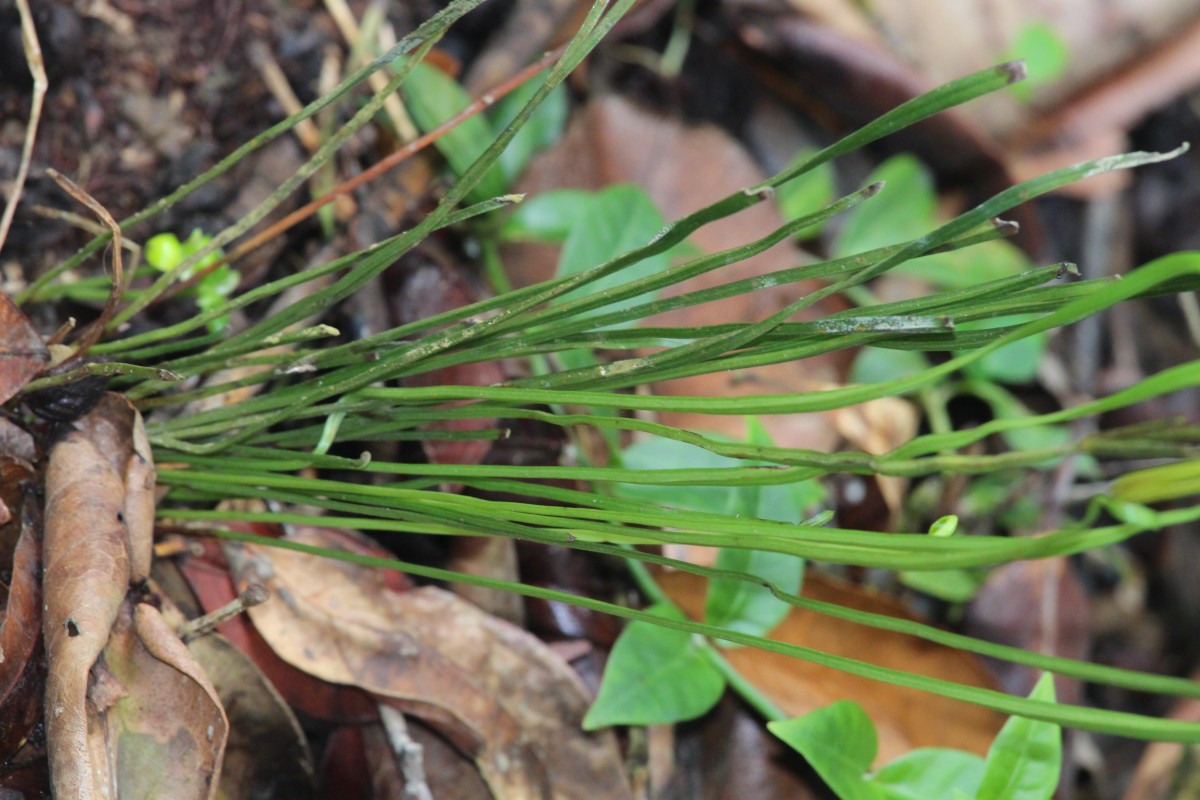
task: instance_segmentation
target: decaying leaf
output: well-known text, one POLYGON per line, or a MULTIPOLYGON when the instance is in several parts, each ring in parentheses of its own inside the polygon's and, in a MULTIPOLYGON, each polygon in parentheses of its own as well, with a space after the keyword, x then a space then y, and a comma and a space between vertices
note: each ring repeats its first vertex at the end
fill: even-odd
MULTIPOLYGON (((586 691, 569 667, 534 636, 488 615, 447 592, 430 587, 399 593, 389 589, 384 571, 283 550, 241 545, 226 549, 237 580, 268 585, 277 599, 248 611, 257 629, 282 659, 329 682, 357 686, 429 723, 475 760, 484 779, 498 798, 629 796, 615 743, 610 734, 585 734, 579 727, 588 703, 586 691)), ((303 529, 292 537, 308 545, 337 546, 321 529, 303 529)))
POLYGON ((229 800, 245 797, 303 800, 315 796, 314 766, 304 734, 294 715, 271 684, 247 657, 219 635, 200 637, 188 643, 188 648, 214 684, 229 718, 230 730, 222 767, 219 797, 229 800))
POLYGON ((156 608, 144 602, 142 586, 151 560, 154 470, 140 417, 128 401, 110 393, 94 410, 73 424, 51 450, 46 476, 46 513, 43 628, 49 671, 46 687, 45 712, 52 785, 57 796, 78 798, 149 796, 208 799, 214 795, 228 724, 211 684, 156 608))
POLYGON ((22 311, 5 294, 0 294, 0 405, 15 396, 30 379, 44 368, 49 361, 47 348, 22 311))
MULTIPOLYGON (((879 738, 878 766, 916 747, 953 747, 984 755, 1005 720, 999 713, 930 694, 862 678, 775 653, 749 648, 740 648, 723 653, 737 671, 791 715, 799 716, 841 699, 850 698, 862 705, 875 722, 879 738)), ((893 632, 864 627, 794 607, 769 638, 895 668, 975 686, 992 687, 992 681, 980 661, 968 653, 893 632)), ((801 593, 806 597, 861 610, 913 619, 903 605, 892 599, 809 570, 801 593)), ((668 573, 658 578, 670 597, 695 619, 703 614, 707 581, 685 573, 668 573)))
MULTIPOLYGON (((963 622, 965 631, 980 638, 1038 652, 1078 659, 1087 659, 1092 644, 1088 597, 1068 558, 1058 557, 1014 562, 992 569, 978 593, 966 609, 963 622)), ((995 671, 1004 690, 1014 694, 1028 694, 1040 676, 1039 671, 1027 666, 998 661, 995 671)), ((1059 677, 1056 682, 1058 699, 1063 702, 1079 703, 1082 695, 1082 686, 1078 680, 1059 677)))
MULTIPOLYGON (((238 615, 220 624, 216 630, 255 663, 257 667, 293 710, 312 719, 336 725, 354 726, 368 724, 375 718, 375 704, 366 693, 355 687, 329 683, 305 672, 280 658, 252 624, 247 615, 238 615)), ((216 542, 202 542, 203 556, 185 558, 179 562, 180 571, 200 605, 200 609, 189 609, 189 615, 194 616, 221 608, 238 596, 224 554, 216 542)), ((168 586, 168 591, 179 606, 188 608, 186 601, 174 587, 168 586)), ((156 575, 164 575, 163 569, 156 569, 156 575)))
POLYGON ((0 526, 0 563, 12 572, 8 585, 0 581, 0 677, 0 763, 10 763, 40 718, 44 667, 40 655, 39 632, 41 623, 42 599, 39 575, 41 567, 40 514, 36 503, 20 503, 22 486, 31 484, 34 476, 31 469, 10 459, 0 457, 0 495, 16 513, 9 522, 0 526))

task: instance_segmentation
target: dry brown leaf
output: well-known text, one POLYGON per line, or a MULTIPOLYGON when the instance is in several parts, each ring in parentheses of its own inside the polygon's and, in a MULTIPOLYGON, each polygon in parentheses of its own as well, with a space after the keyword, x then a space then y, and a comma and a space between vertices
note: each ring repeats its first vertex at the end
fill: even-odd
POLYGON ((41 339, 24 314, 6 295, 0 293, 0 405, 15 396, 28 381, 45 367, 49 361, 48 351, 41 339))
MULTIPOLYGON (((966 609, 963 622, 966 632, 983 639, 1033 651, 1087 661, 1091 648, 1090 601, 1068 558, 1059 557, 1015 562, 995 568, 966 609)), ((1012 694, 1025 695, 1031 691, 1041 674, 1035 668, 999 661, 996 672, 1004 689, 1012 694)), ((1081 699, 1081 683, 1077 680, 1057 677, 1056 691, 1059 702, 1078 703, 1081 699)))
MULTIPOLYGON (((909 401, 900 398, 884 397, 855 406, 834 410, 833 415, 834 425, 843 438, 859 450, 876 455, 887 453, 912 439, 918 431, 919 417, 917 410, 909 401)), ((908 480, 902 477, 877 475, 873 477, 888 508, 890 518, 888 528, 893 531, 904 505, 908 480)))
MULTIPOLYGON (((922 692, 862 678, 783 655, 750 648, 739 648, 723 651, 734 668, 790 715, 801 715, 841 699, 853 699, 864 707, 878 728, 879 744, 876 766, 918 747, 953 747, 984 755, 1005 719, 996 712, 922 692)), ((784 621, 768 635, 773 639, 871 663, 975 686, 993 688, 993 682, 981 663, 970 654, 894 632, 860 626, 800 609, 792 609, 784 621)), ((805 578, 802 596, 859 610, 912 619, 913 615, 897 600, 809 570, 805 578)), ((658 579, 671 598, 692 618, 702 618, 707 584, 703 578, 682 573, 661 574, 658 579)))
POLYGON ((157 609, 143 603, 130 584, 149 565, 152 528, 130 531, 132 525, 152 527, 153 466, 140 417, 127 400, 110 393, 91 412, 73 424, 51 450, 46 476, 46 514, 43 630, 49 667, 44 708, 53 788, 57 796, 79 798, 134 796, 211 797, 215 789, 226 732, 225 718, 211 685, 157 609))
MULTIPOLYGON (((597 188, 626 181, 644 188, 667 220, 684 216, 728 194, 759 183, 765 177, 739 143, 714 125, 691 126, 644 111, 612 94, 592 101, 576 117, 560 143, 534 160, 517 190, 534 193, 554 188, 597 188)), ((849 363, 848 353, 835 353, 798 362, 678 379, 651 387, 656 394, 715 397, 805 391, 817 383, 842 380, 849 363)), ((780 286, 655 316, 652 324, 688 327, 722 321, 758 321, 814 289, 814 283, 780 286)), ((761 238, 782 225, 782 218, 770 203, 760 203, 733 216, 703 227, 690 238, 706 252, 714 252, 761 238)), ((785 243, 762 254, 664 290, 667 297, 798 265, 805 258, 795 246, 785 243)), ((795 414, 763 417, 763 422, 778 445, 826 450, 834 444, 834 436, 825 414, 795 414)), ((516 247, 506 259, 516 285, 526 285, 552 277, 557 257, 550 248, 516 247)), ((679 427, 719 432, 737 438, 745 437, 743 418, 670 412, 661 415, 662 422, 679 427)), ((830 301, 818 311, 830 312, 836 303, 830 301)))
POLYGON ((23 486, 32 486, 32 470, 9 459, 0 458, 0 493, 16 513, 13 519, 0 527, 0 564, 12 574, 7 585, 0 581, 0 680, 0 763, 9 762, 39 721, 45 669, 40 655, 39 634, 41 624, 42 598, 39 577, 41 568, 40 519, 36 503, 22 504, 19 499, 23 486))
POLYGON ((23 428, 6 418, 0 418, 0 454, 23 460, 28 463, 32 463, 38 459, 38 449, 31 434, 23 428))
MULTIPOLYGON (((104 648, 128 589, 130 577, 129 540, 124 521, 124 458, 117 467, 106 457, 105 444, 113 454, 119 453, 110 437, 99 435, 112 432, 104 415, 114 412, 111 398, 76 423, 51 449, 46 476, 46 522, 43 581, 45 596, 43 628, 50 671, 47 683, 46 704, 47 736, 55 793, 65 797, 94 798, 100 793, 95 779, 109 785, 104 759, 93 766, 88 733, 89 673, 104 648)), ((125 422, 125 441, 129 440, 132 422, 125 422)))
POLYGON ((213 683, 229 718, 229 731, 217 797, 223 800, 237 800, 241 798, 278 798, 282 800, 303 800, 315 797, 315 767, 303 730, 284 700, 253 662, 224 638, 216 634, 200 637, 188 643, 187 647, 213 683))
MULTIPOLYGON (((218 633, 195 638, 187 643, 188 649, 212 682, 229 719, 229 734, 225 749, 217 795, 220 800, 247 798, 302 800, 315 797, 315 768, 305 735, 287 702, 250 657, 218 633)), ((176 629, 188 618, 199 616, 203 611, 188 586, 183 573, 174 562, 158 559, 154 571, 155 588, 170 601, 163 603, 164 618, 176 629)), ((224 574, 229 593, 214 605, 223 606, 234 594, 227 570, 224 574)), ((234 621, 245 619, 239 615, 234 621)))
MULTIPOLYGON (((856 51, 873 51, 879 59, 895 59, 894 71, 911 69, 920 75, 927 88, 1014 57, 1013 44, 1026 26, 1047 25, 1059 37, 1067 53, 1065 73, 1031 92, 1033 103, 1022 102, 1010 92, 995 93, 956 110, 1006 145, 1008 162, 1017 180, 1026 180, 1053 169, 1127 149, 1125 134, 1149 113, 1191 89, 1200 78, 1200 62, 1196 45, 1200 38, 1200 3, 1195 0, 1119 0, 1099 6, 1089 0, 1018 0, 963 2, 956 0, 873 0, 864 7, 791 0, 791 4, 821 24, 801 23, 852 43, 835 61, 849 72, 831 88, 837 92, 868 80, 871 71, 856 68, 872 58, 856 51)), ((1094 197, 1121 189, 1131 180, 1126 173, 1112 173, 1058 190, 1071 196, 1094 197)))
MULTIPOLYGON (((375 717, 375 704, 365 692, 354 687, 328 683, 297 668, 280 658, 259 633, 246 615, 239 615, 218 626, 217 631, 254 662, 291 708, 310 718, 337 725, 368 725, 375 717)), ((224 554, 216 542, 202 542, 203 556, 180 559, 179 570, 201 607, 193 609, 188 598, 179 596, 187 592, 170 585, 164 569, 156 569, 156 576, 180 606, 186 608, 191 616, 212 612, 233 600, 237 594, 224 554)), ((387 555, 373 551, 371 555, 387 555)))
MULTIPOLYGON (((385 571, 288 551, 246 545, 226 547, 236 579, 270 586, 277 598, 248 611, 257 629, 284 661, 332 683, 359 686, 430 724, 475 759, 483 777, 497 797, 624 797, 628 792, 613 737, 585 733, 579 728, 590 698, 570 668, 533 636, 484 613, 447 592, 428 587, 400 594, 388 588, 385 571)), ((303 543, 328 547, 339 544, 317 529, 303 529, 293 536, 303 543)))
POLYGON ((97 794, 118 797, 215 798, 228 728, 228 724, 216 692, 204 672, 158 609, 148 603, 126 603, 121 609, 104 652, 92 670, 92 681, 89 691, 89 740, 97 794))
MULTIPOLYGON (((980 69, 1007 57, 1020 30, 1034 22, 1050 26, 1062 40, 1069 55, 1065 72, 1054 84, 1034 91, 1034 99, 1043 107, 1057 103, 1128 61, 1147 55, 1200 14, 1200 3, 1190 0, 1115 0, 1100 6, 1090 0, 1007 0, 1000 2, 949 0, 871 0, 868 7, 876 27, 894 51, 937 84, 980 69)), ((963 112, 984 123, 993 132, 1002 137, 1028 121, 1036 112, 1036 106, 1025 106, 1006 93, 994 95, 969 105, 963 112)))

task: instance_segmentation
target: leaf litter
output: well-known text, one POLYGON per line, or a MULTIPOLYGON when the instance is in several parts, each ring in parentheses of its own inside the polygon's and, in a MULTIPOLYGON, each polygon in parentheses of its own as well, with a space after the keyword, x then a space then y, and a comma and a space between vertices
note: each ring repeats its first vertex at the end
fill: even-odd
MULTIPOLYGON (((269 763, 296 768, 296 782, 280 796, 305 796, 315 768, 296 718, 271 688, 281 666, 305 677, 298 695, 323 684, 333 698, 354 695, 360 700, 331 700, 324 715, 343 722, 375 720, 379 701, 402 707, 430 751, 446 736, 475 758, 492 785, 517 797, 555 791, 556 780, 591 789, 587 796, 627 796, 612 734, 575 736, 588 696, 561 661, 532 638, 437 590, 400 585, 374 571, 308 563, 289 553, 245 546, 220 562, 229 600, 236 594, 228 572, 261 578, 276 590, 274 599, 222 628, 241 631, 241 648, 277 659, 274 668, 261 670, 216 636, 202 638, 181 650, 172 603, 144 581, 149 573, 153 507, 153 469, 135 411, 112 395, 61 435, 50 456, 47 477, 45 615, 40 621, 37 513, 19 492, 3 494, 4 552, 14 564, 0 636, 0 754, 21 750, 36 716, 42 670, 35 631, 44 629, 52 697, 64 707, 64 721, 50 724, 48 748, 63 777, 59 792, 87 797, 88 787, 117 786, 130 793, 138 780, 171 780, 172 796, 217 791, 198 784, 222 767, 218 742, 227 734, 221 792, 270 785, 252 730, 274 745, 269 763), (151 775, 133 774, 107 756, 128 745, 151 775), (409 675, 397 667, 414 661, 425 666, 409 675), (249 694, 256 696, 254 714, 243 714, 249 694), (72 718, 65 697, 77 704, 72 718)), ((18 312, 3 311, 0 388, 11 397, 49 362, 41 339, 18 312)), ((616 138, 664 137, 666 150, 713 133, 651 117, 626 109, 610 108, 584 113, 617 131, 616 138)), ((844 379, 846 365, 834 363, 815 375, 760 373, 748 378, 763 385, 801 390, 812 380, 844 379)), ((670 217, 685 211, 698 191, 678 175, 664 179, 658 199, 670 217)), ((805 430, 773 431, 782 444, 819 447, 818 438, 833 436, 833 427, 819 421, 805 430)), ((726 145, 701 142, 689 164, 725 165, 746 160, 726 145)), ((477 444, 443 453, 432 440, 421 445, 434 462, 477 463, 488 454, 477 444)), ((397 751, 380 726, 370 726, 358 737, 380 767, 397 751)), ((884 739, 923 740, 930 722, 882 722, 884 739)), ((27 462, 3 460, 4 488, 29 484, 35 478, 27 462)), ((328 546, 369 548, 373 546, 306 529, 291 535, 328 546)), ((743 389, 728 381, 691 387, 686 393, 723 396, 743 389)), ((603 154, 601 172, 644 173, 640 166, 621 167, 617 148, 603 154)), ((190 133, 154 143, 156 150, 187 148, 190 133)), ((793 673, 765 673, 762 684, 774 687, 795 680, 793 673)), ((885 422, 869 423, 863 441, 892 434, 885 422)), ((742 310, 729 317, 755 319, 764 309, 742 310)), ((720 181, 697 170, 697 182, 707 187, 720 181)), ((826 685, 823 675, 804 682, 806 689, 826 685)), ((886 492, 890 513, 896 510, 895 490, 886 492)), ((674 324, 698 324, 703 318, 683 317, 674 324)))

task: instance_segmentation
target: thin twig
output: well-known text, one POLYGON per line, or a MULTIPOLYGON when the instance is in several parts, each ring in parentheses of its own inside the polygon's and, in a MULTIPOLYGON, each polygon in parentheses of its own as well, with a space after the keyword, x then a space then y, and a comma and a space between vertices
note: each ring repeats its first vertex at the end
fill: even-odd
POLYGON ((180 625, 177 632, 181 640, 185 643, 212 632, 216 627, 252 607, 266 601, 270 595, 270 591, 260 584, 252 584, 236 598, 225 605, 207 614, 180 625))
MULTIPOLYGON (((266 86, 276 100, 282 107, 285 114, 290 117, 298 115, 303 109, 303 105, 293 90, 285 73, 262 42, 256 41, 251 43, 249 51, 251 63, 255 66, 266 86)), ((302 119, 296 125, 295 132, 304 147, 311 155, 319 149, 321 141, 320 133, 315 123, 310 119, 302 119)))
MULTIPOLYGON (((107 233, 109 229, 105 226, 73 212, 36 204, 29 209, 33 214, 49 219, 60 220, 95 236, 107 233)), ((131 240, 124 240, 121 245, 130 253, 132 257, 129 269, 132 274, 136 271, 141 262, 141 245, 131 240)))
POLYGON ((389 742, 398 760, 404 780, 403 797, 407 800, 433 800, 433 796, 425 778, 423 747, 411 738, 403 714, 395 708, 381 703, 378 707, 380 719, 389 742))
POLYGON ((120 226, 106 209, 85 191, 68 178, 52 168, 47 168, 47 174, 65 191, 78 201, 93 211, 113 234, 112 262, 113 274, 112 278, 113 286, 99 318, 85 329, 77 345, 77 353, 71 358, 80 358, 101 337, 109 321, 113 317, 125 289, 125 282, 122 255, 123 242, 120 226))
MULTIPOLYGON (((360 43, 360 27, 352 12, 344 0, 325 0, 325 6, 353 53, 364 49, 372 56, 375 48, 366 41, 360 43)), ((407 142, 416 138, 418 131, 397 96, 393 95, 384 100, 384 109, 400 137, 407 142)), ((368 78, 369 86, 377 93, 387 85, 387 78, 383 72, 376 72, 368 78)), ((382 14, 382 6, 374 13, 382 14)), ((378 29, 378 25, 374 23, 371 27, 378 29)))
POLYGON ((22 41, 27 63, 33 80, 33 88, 30 117, 22 149, 21 159, 11 193, 0 220, 0 250, 2 250, 14 217, 17 204, 22 193, 28 175, 45 95, 48 88, 48 81, 44 66, 42 52, 27 0, 16 0, 20 17, 22 41))

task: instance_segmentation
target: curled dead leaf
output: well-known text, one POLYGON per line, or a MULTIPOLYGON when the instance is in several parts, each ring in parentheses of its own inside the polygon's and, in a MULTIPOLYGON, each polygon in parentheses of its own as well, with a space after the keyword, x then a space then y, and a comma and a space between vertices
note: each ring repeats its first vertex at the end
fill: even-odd
POLYGON ((128 401, 110 393, 87 415, 74 422, 51 450, 46 475, 46 512, 43 631, 49 668, 46 686, 45 714, 52 783, 56 796, 79 798, 128 795, 211 798, 215 791, 227 729, 225 716, 211 684, 172 629, 132 585, 135 577, 143 588, 151 557, 154 471, 140 416, 128 401))
MULTIPOLYGON (((41 517, 36 503, 15 504, 19 517, 0 527, 0 563, 12 572, 7 587, 0 581, 0 600, 5 600, 0 619, 0 763, 10 763, 39 720, 45 669, 40 654, 39 632, 41 623, 42 599, 39 575, 41 568, 41 517)), ((32 470, 5 459, 0 461, 0 474, 3 478, 3 494, 9 498, 11 489, 18 490, 33 479, 32 470)))
MULTIPOLYGON (((400 593, 388 590, 384 571, 318 558, 292 551, 251 546, 228 547, 231 568, 239 581, 257 581, 269 585, 277 599, 249 610, 255 626, 280 657, 296 667, 333 683, 357 686, 429 724, 474 758, 482 776, 497 797, 628 797, 620 759, 611 734, 586 734, 579 727, 590 699, 576 676, 550 649, 530 634, 488 615, 451 594, 431 587, 400 593)), ((321 530, 305 529, 292 535, 299 542, 327 547, 336 544, 321 530)))

